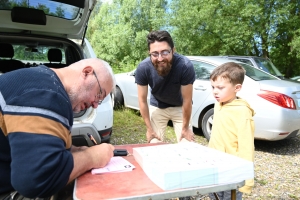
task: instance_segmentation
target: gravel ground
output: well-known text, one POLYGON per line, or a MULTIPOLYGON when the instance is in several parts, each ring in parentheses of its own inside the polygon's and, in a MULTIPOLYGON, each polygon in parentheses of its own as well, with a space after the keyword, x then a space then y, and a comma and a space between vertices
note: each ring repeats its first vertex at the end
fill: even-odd
MULTIPOLYGON (((277 200, 300 200, 300 136, 291 139, 269 142, 271 141, 265 141, 255 140, 255 185, 250 195, 244 194, 243 197, 244 200, 270 200, 268 199, 277 200)), ((207 141, 203 140, 196 141, 203 145, 207 145, 207 141)), ((209 200, 209 198, 204 198, 204 197, 200 200, 209 200)))
POLYGON ((259 199, 263 200, 266 199, 300 199, 300 136, 291 139, 272 142, 266 141, 255 141, 255 187, 250 195, 244 195, 244 199, 258 200, 259 199))

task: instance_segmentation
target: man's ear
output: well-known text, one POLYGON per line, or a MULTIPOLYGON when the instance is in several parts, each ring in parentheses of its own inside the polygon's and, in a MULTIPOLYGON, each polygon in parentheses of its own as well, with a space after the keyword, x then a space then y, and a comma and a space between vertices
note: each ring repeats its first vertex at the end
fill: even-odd
POLYGON ((239 92, 242 88, 242 84, 236 84, 235 87, 235 92, 239 92))
POLYGON ((173 53, 177 52, 176 51, 175 45, 172 50, 173 53))
POLYGON ((82 73, 83 73, 85 77, 90 74, 93 73, 93 68, 91 66, 87 66, 83 68, 82 73))

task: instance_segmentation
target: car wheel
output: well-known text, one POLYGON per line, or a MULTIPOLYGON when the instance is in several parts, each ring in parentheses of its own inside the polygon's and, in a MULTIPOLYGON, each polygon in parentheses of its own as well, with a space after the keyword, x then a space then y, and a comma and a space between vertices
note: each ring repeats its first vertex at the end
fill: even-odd
POLYGON ((205 114, 202 120, 202 131, 205 137, 209 142, 211 134, 211 133, 213 122, 213 120, 214 108, 212 108, 208 110, 205 114))
POLYGON ((114 109, 118 109, 124 106, 124 100, 122 92, 119 87, 116 87, 115 92, 113 96, 114 96, 114 100, 112 101, 114 101, 113 105, 114 109))
POLYGON ((115 106, 115 102, 114 98, 115 100, 115 96, 114 92, 112 92, 110 93, 112 105, 113 109, 115 106))

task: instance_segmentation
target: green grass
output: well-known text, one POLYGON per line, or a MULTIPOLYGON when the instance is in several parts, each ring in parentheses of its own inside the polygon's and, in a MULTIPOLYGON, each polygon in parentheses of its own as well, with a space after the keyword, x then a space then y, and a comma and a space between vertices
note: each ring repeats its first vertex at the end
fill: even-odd
POLYGON ((267 180, 260 179, 262 180, 258 179, 255 178, 255 181, 261 185, 263 186, 269 183, 268 182, 267 180))
MULTIPOLYGON (((127 108, 121 108, 114 111, 114 117, 113 130, 111 138, 110 143, 114 145, 131 144, 147 143, 146 136, 146 127, 142 118, 139 111, 127 108)), ((171 125, 167 127, 165 138, 165 142, 168 143, 177 143, 177 142, 173 127, 171 125)), ((198 143, 206 146, 208 143, 206 139, 203 135, 200 129, 194 128, 195 137, 195 141, 198 143)))

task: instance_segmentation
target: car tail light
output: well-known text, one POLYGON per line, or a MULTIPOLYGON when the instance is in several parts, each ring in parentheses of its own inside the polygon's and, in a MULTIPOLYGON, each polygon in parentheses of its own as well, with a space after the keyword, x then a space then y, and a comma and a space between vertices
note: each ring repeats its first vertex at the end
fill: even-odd
POLYGON ((293 109, 295 110, 296 108, 294 100, 290 97, 286 95, 279 93, 270 91, 262 90, 258 93, 258 97, 259 96, 271 102, 284 108, 293 109))
POLYGON ((109 131, 102 133, 101 136, 104 137, 110 134, 110 131, 109 131))

